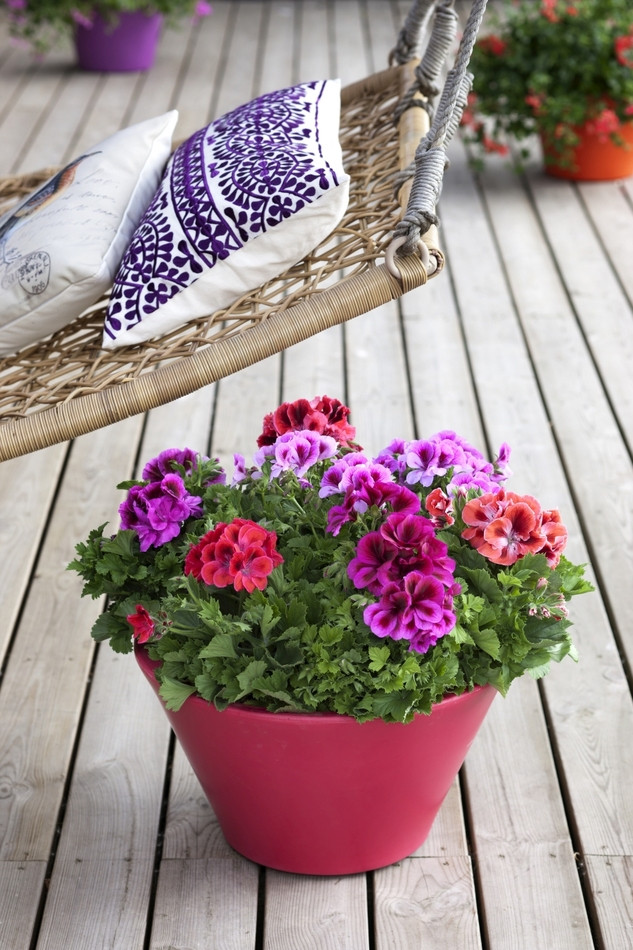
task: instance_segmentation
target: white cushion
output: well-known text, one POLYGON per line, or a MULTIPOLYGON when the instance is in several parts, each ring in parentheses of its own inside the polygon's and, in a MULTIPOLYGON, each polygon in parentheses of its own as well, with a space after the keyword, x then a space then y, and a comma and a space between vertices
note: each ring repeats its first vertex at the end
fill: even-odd
POLYGON ((104 348, 136 343, 162 335, 199 316, 209 315, 295 264, 327 237, 340 221, 348 205, 349 179, 343 169, 339 140, 340 82, 331 80, 303 84, 263 96, 214 121, 180 146, 173 154, 159 188, 126 253, 114 285, 104 331, 104 348))
POLYGON ((170 155, 172 137, 179 114, 173 111, 120 131, 77 158, 26 199, 0 219, 0 353, 6 354, 39 340, 65 325, 98 300, 109 289, 131 237, 156 190, 170 155))

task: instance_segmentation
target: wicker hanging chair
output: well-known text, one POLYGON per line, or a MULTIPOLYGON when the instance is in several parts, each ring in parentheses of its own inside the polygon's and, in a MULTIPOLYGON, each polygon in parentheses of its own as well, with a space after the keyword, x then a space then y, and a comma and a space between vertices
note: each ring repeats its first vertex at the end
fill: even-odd
MULTIPOLYGON (((154 408, 231 374, 334 325, 364 313, 419 286, 443 268, 443 256, 437 245, 435 206, 441 190, 446 145, 456 129, 472 82, 467 66, 487 0, 473 2, 453 68, 449 71, 436 109, 437 81, 456 32, 457 19, 453 0, 415 0, 391 56, 392 67, 343 89, 340 138, 345 168, 351 179, 349 208, 337 229, 303 261, 229 306, 157 340, 105 352, 100 345, 107 298, 46 339, 0 360, 0 461, 20 456, 154 408), (419 38, 432 18, 425 54, 418 60, 419 38)), ((0 212, 42 184, 55 169, 16 178, 0 179, 0 212)))

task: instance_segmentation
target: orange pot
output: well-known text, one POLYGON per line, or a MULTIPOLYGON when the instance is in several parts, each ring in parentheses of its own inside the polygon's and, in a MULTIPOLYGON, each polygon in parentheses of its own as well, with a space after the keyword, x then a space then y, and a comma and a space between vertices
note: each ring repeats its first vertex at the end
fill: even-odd
POLYGON ((633 175, 633 121, 622 124, 619 133, 626 145, 618 146, 609 138, 604 138, 587 132, 585 126, 573 128, 580 138, 580 142, 573 151, 569 166, 559 165, 559 154, 552 149, 545 136, 541 135, 546 173, 552 176, 582 181, 598 181, 615 180, 633 175))

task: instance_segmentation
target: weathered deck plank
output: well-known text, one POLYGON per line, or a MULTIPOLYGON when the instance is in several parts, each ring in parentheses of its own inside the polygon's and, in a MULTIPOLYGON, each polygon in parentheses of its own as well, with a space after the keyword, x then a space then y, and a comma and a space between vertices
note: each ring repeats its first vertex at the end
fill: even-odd
MULTIPOLYGON (((0 564, 0 599, 4 624, 0 639, 0 946, 16 950, 127 950, 205 947, 232 950, 415 950, 419 948, 620 950, 633 944, 633 864, 631 638, 633 447, 630 376, 633 369, 633 184, 579 185, 545 179, 535 167, 521 180, 499 162, 475 179, 457 142, 441 200, 442 238, 449 259, 445 275, 401 300, 318 336, 169 406, 78 440, 0 466, 0 539, 9 555, 0 564), (556 668, 540 686, 526 679, 496 701, 426 842, 412 858, 368 876, 318 879, 260 870, 228 847, 181 751, 173 747, 162 712, 132 662, 91 646, 87 633, 100 605, 78 599, 79 583, 63 570, 76 541, 98 522, 116 518, 116 482, 166 445, 186 445, 217 455, 230 470, 234 451, 250 454, 265 411, 284 399, 320 393, 346 398, 366 449, 376 451, 397 434, 409 438, 452 427, 476 443, 512 443, 515 486, 564 511, 573 559, 590 561, 599 591, 573 606, 581 662, 556 668)), ((154 71, 146 75, 88 76, 71 69, 67 48, 35 67, 0 34, 0 175, 61 162, 125 125, 175 107, 180 110, 177 138, 262 91, 331 74, 352 81, 384 65, 406 2, 379 0, 216 0, 213 17, 165 36, 154 71)))

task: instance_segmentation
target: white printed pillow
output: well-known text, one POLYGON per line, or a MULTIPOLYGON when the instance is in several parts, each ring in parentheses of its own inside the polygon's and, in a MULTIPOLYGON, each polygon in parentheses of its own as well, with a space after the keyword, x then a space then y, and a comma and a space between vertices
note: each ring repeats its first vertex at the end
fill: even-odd
POLYGON ((339 139, 340 85, 339 80, 307 83, 263 96, 218 119, 183 143, 173 154, 159 188, 132 241, 116 277, 104 329, 104 348, 137 343, 166 333, 199 316, 209 315, 292 266, 318 245, 338 225, 348 205, 349 177, 344 173, 339 139))
POLYGON ((68 323, 99 298, 111 285, 124 253, 159 184, 171 151, 172 137, 179 114, 173 111, 117 132, 73 161, 27 198, 0 219, 0 354, 10 353, 41 339, 68 323))

